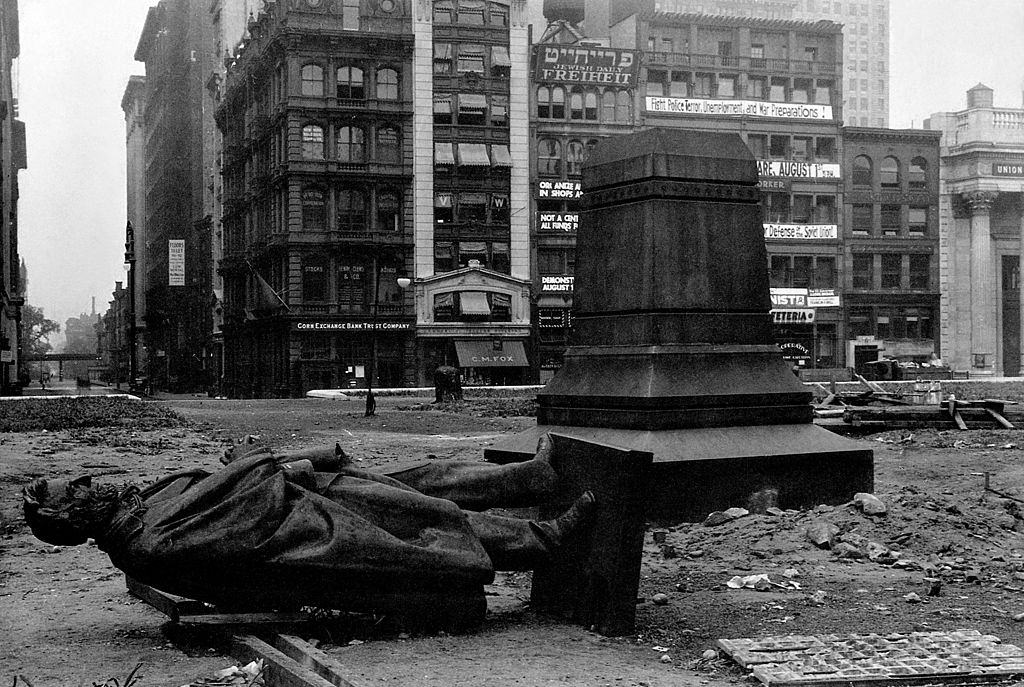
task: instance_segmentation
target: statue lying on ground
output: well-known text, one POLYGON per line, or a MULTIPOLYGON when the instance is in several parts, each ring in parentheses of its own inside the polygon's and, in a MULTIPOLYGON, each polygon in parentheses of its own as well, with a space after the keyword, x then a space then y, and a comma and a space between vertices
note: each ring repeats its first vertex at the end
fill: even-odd
POLYGON ((533 506, 556 489, 558 478, 551 464, 552 443, 544 437, 533 460, 507 465, 432 459, 410 469, 384 474, 354 468, 340 448, 278 453, 259 445, 239 447, 225 454, 226 467, 212 474, 200 469, 172 474, 141 490, 133 486, 93 485, 89 476, 69 481, 38 479, 23 490, 25 517, 36 537, 54 545, 77 545, 92 537, 117 568, 139 581, 170 593, 233 608, 319 606, 330 607, 350 589, 427 590, 465 589, 491 582, 495 570, 525 570, 545 561, 568 534, 585 523, 593 513, 594 497, 587 491, 561 516, 548 521, 530 521, 484 513, 485 508, 533 506))

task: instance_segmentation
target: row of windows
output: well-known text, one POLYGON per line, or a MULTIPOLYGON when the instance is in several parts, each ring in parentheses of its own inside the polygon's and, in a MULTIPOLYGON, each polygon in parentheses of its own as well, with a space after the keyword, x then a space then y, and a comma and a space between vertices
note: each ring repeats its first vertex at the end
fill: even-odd
POLYGON ((632 93, 626 90, 586 88, 576 87, 567 92, 565 88, 560 86, 540 86, 537 90, 537 118, 544 119, 583 121, 595 121, 628 123, 632 121, 632 93))
POLYGON ((538 141, 537 154, 537 174, 543 176, 552 176, 561 177, 564 171, 567 176, 580 176, 582 172, 582 166, 599 140, 591 139, 585 142, 578 140, 571 140, 563 144, 561 140, 553 138, 543 138, 538 141))
POLYGON ((849 337, 870 336, 883 340, 906 339, 933 339, 933 312, 931 308, 923 307, 893 308, 895 307, 878 306, 880 307, 851 308, 849 312, 849 337))
POLYGON ((433 122, 437 125, 446 125, 457 124, 465 126, 484 126, 509 127, 509 98, 505 95, 474 93, 435 93, 433 100, 433 122))
POLYGON ((899 289, 926 290, 930 288, 931 280, 931 254, 887 254, 855 253, 852 257, 852 288, 862 290, 899 289))
POLYGON ((794 255, 771 255, 769 259, 769 279, 771 287, 782 288, 837 288, 836 258, 832 256, 794 255))
POLYGON ((436 0, 433 4, 433 22, 439 24, 453 24, 477 26, 507 27, 509 23, 509 3, 489 2, 482 0, 436 0))
POLYGON ((469 292, 451 292, 436 294, 433 300, 434 322, 473 321, 511 322, 511 295, 495 292, 471 291, 469 292))
POLYGON ((302 127, 302 158, 313 160, 321 160, 329 158, 346 163, 362 163, 368 160, 396 164, 402 162, 402 132, 398 126, 387 124, 378 124, 372 137, 368 132, 372 131, 372 127, 359 125, 343 125, 330 130, 333 134, 333 142, 325 136, 325 128, 318 124, 307 124, 302 127), (327 151, 333 151, 333 155, 329 155, 327 151))
MULTIPOLYGON (((804 45, 802 51, 796 47, 791 55, 786 47, 786 36, 781 34, 763 34, 755 38, 753 33, 749 51, 749 63, 752 68, 765 69, 768 65, 768 60, 801 60, 811 63, 819 61, 820 46, 804 45)), ((717 59, 713 62, 726 66, 734 66, 748 61, 734 54, 734 42, 723 36, 716 41, 714 35, 699 35, 700 40, 693 48, 707 63, 712 51, 717 59)), ((677 35, 648 35, 647 50, 653 52, 686 54, 691 52, 689 36, 676 34, 677 35)), ((732 33, 727 31, 726 36, 732 33)))
MULTIPOLYGON (((344 65, 336 69, 334 82, 335 94, 338 99, 355 100, 365 100, 368 93, 373 94, 376 99, 394 101, 399 99, 399 71, 390 67, 381 67, 372 72, 373 79, 362 67, 352 65, 344 65)), ((301 95, 311 97, 322 97, 331 87, 325 81, 325 68, 319 64, 311 63, 303 66, 300 72, 301 95)))
MULTIPOLYGON (((879 165, 878 183, 882 189, 898 189, 902 188, 903 165, 898 158, 891 156, 885 156, 879 165)), ((852 184, 856 187, 874 187, 874 164, 872 158, 866 155, 858 155, 853 159, 852 176, 852 184)), ((922 157, 913 157, 906 172, 907 180, 907 187, 912 190, 922 190, 927 188, 927 182, 928 162, 922 157)))
POLYGON ((822 136, 792 136, 788 134, 752 134, 747 134, 747 144, 755 158, 760 160, 767 159, 825 162, 836 162, 837 156, 836 137, 822 136))
POLYGON ((761 194, 761 202, 764 222, 771 223, 824 224, 835 224, 837 220, 836 207, 836 196, 832 194, 815 195, 794 193, 770 192, 761 194))
POLYGON ((871 236, 875 235, 890 236, 898 236, 904 233, 903 227, 906 226, 906 234, 912 237, 921 237, 928 234, 928 206, 907 206, 905 225, 903 218, 903 206, 898 204, 879 204, 878 222, 875 218, 875 204, 854 204, 852 208, 851 225, 852 236, 871 236))
POLYGON ((703 72, 648 70, 647 96, 658 96, 710 98, 744 98, 776 102, 830 104, 834 82, 828 79, 746 76, 745 87, 740 75, 703 72))
POLYGON ((464 192, 443 192, 435 193, 434 208, 434 224, 441 226, 455 223, 468 224, 499 224, 507 226, 510 220, 509 194, 503 193, 464 192))
POLYGON ((466 267, 482 267, 507 274, 511 272, 509 245, 507 241, 439 241, 434 241, 434 267, 435 273, 443 273, 466 267))
POLYGON ((399 269, 399 263, 378 265, 378 284, 373 280, 373 259, 369 257, 350 257, 344 260, 332 261, 325 257, 313 256, 304 260, 302 267, 302 302, 337 302, 345 310, 360 312, 368 310, 376 295, 378 305, 394 305, 403 303, 403 293, 396 280, 399 269))
POLYGON ((302 228, 306 231, 327 231, 332 208, 336 230, 346 232, 364 232, 372 230, 398 232, 402 225, 402 197, 400 191, 387 189, 370 192, 356 188, 340 188, 332 192, 318 187, 305 187, 301 193, 302 228))
POLYGON ((507 46, 462 43, 434 42, 433 71, 436 75, 465 74, 490 75, 497 78, 509 78, 511 63, 507 46))

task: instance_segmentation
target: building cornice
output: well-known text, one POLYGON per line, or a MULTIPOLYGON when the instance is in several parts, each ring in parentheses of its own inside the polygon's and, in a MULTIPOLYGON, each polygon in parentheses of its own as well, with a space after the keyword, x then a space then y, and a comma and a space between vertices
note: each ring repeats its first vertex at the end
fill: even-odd
POLYGON ((860 141, 869 142, 888 141, 923 144, 933 143, 938 144, 942 136, 942 132, 922 129, 894 129, 859 127, 849 127, 843 126, 840 131, 844 140, 849 142, 860 141))

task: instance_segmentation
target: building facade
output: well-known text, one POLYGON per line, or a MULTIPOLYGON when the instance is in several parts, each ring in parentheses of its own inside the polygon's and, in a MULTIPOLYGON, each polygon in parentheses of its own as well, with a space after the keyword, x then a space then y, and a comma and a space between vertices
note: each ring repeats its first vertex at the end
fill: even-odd
POLYGON ((21 261, 18 250, 18 171, 27 167, 24 123, 18 120, 16 63, 20 50, 17 0, 3 0, 0 4, 0 396, 18 393, 21 385, 19 376, 25 376, 20 359, 21 349, 21 309, 25 302, 24 285, 21 279, 21 261))
POLYGON ((863 362, 889 356, 909 365, 932 364, 942 353, 938 338, 940 305, 939 280, 939 133, 928 131, 846 127, 843 131, 844 237, 842 298, 845 306, 846 323, 844 341, 847 365, 861 371, 863 362))
POLYGON ((126 135, 126 212, 127 216, 125 258, 130 270, 128 276, 129 304, 132 315, 132 330, 127 337, 136 375, 149 368, 147 349, 143 344, 146 339, 145 323, 146 303, 146 282, 143 275, 148 274, 146 216, 146 179, 145 76, 132 75, 129 80, 122 98, 121 107, 125 115, 126 135))
POLYGON ((995 107, 993 90, 980 83, 968 91, 965 110, 933 114, 925 123, 925 128, 941 133, 940 228, 940 250, 942 307, 941 338, 944 361, 955 369, 968 370, 972 376, 1018 376, 1021 372, 1022 305, 1020 295, 1020 278, 1024 249, 1021 238, 1024 233, 1024 108, 995 107))

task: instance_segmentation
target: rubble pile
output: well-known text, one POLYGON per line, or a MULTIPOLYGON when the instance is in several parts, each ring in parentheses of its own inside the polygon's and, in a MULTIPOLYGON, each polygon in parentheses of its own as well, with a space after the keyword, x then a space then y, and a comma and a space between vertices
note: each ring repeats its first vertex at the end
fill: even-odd
POLYGON ((177 427, 185 427, 188 423, 181 416, 163 405, 144 402, 138 399, 122 397, 86 396, 82 397, 27 398, 0 401, 0 432, 22 432, 44 430, 50 431, 73 428, 117 426, 129 426, 137 430, 177 427))

